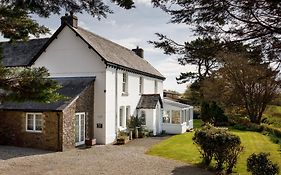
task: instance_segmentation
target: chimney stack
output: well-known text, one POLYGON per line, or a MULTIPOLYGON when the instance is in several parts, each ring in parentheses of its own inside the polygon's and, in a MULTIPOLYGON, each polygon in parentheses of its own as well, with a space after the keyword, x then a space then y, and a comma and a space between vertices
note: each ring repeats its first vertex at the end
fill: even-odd
POLYGON ((133 52, 135 52, 135 54, 142 58, 144 58, 144 50, 141 48, 139 48, 138 45, 136 49, 132 49, 133 52))
POLYGON ((74 13, 72 12, 71 11, 69 16, 66 12, 65 16, 62 16, 61 19, 61 25, 64 25, 66 23, 71 26, 75 28, 79 27, 78 26, 78 18, 72 14, 74 13))

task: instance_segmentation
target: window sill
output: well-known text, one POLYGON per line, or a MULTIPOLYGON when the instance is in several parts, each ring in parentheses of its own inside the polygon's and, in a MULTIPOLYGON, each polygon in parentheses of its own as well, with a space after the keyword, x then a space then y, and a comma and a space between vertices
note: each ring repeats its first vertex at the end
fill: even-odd
POLYGON ((26 130, 26 132, 31 133, 42 133, 42 131, 38 131, 30 130, 26 130))
POLYGON ((124 131, 128 128, 121 126, 118 127, 119 131, 124 131))
POLYGON ((130 95, 126 92, 122 92, 122 96, 127 96, 130 95))

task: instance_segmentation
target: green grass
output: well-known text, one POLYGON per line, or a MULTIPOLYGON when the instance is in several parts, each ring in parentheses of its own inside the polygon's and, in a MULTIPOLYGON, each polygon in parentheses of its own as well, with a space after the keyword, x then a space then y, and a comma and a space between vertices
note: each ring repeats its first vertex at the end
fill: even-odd
POLYGON ((267 119, 272 126, 279 128, 281 128, 281 106, 279 106, 269 105, 266 109, 266 110, 263 115, 263 118, 267 118, 267 119))
POLYGON ((193 125, 194 129, 198 128, 202 128, 201 127, 203 123, 204 122, 200 119, 193 119, 193 125))
MULTIPOLYGON (((200 154, 196 146, 193 144, 192 139, 193 133, 184 133, 186 134, 178 135, 174 136, 152 147, 146 154, 152 155, 159 156, 171 159, 179 160, 184 162, 193 164, 197 164, 201 162, 200 154)), ((230 131, 237 135, 241 138, 242 144, 245 148, 244 152, 243 152, 238 161, 237 166, 234 170, 235 174, 246 175, 250 175, 246 169, 246 160, 250 154, 255 153, 264 152, 268 152, 272 155, 270 157, 272 161, 278 163, 281 169, 281 158, 280 149, 279 145, 272 143, 268 137, 256 132, 238 131, 230 131)))

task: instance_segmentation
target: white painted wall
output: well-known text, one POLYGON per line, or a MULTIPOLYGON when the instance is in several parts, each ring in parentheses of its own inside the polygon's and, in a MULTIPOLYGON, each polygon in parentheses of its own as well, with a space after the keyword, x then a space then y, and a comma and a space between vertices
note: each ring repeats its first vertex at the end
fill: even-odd
POLYGON ((178 124, 163 123, 162 125, 162 129, 165 131, 167 132, 165 133, 172 134, 180 134, 186 132, 187 128, 187 127, 186 123, 178 124))
POLYGON ((53 42, 49 46, 46 50, 35 62, 33 66, 36 67, 40 67, 45 66, 49 71, 51 77, 76 77, 95 76, 96 78, 95 82, 94 101, 94 136, 97 140, 97 143, 104 144, 106 143, 105 136, 105 129, 106 125, 105 120, 105 92, 104 94, 105 86, 106 73, 105 64, 101 60, 101 59, 93 50, 89 49, 87 44, 78 37, 77 37, 73 31, 67 27, 65 27, 53 42), (97 128, 97 123, 103 124, 103 128, 97 128))
MULTIPOLYGON (((116 69, 108 67, 106 70, 106 120, 107 126, 111 126, 106 128, 106 143, 112 143, 116 137, 116 133, 118 129, 121 130, 125 128, 119 127, 119 119, 120 121, 119 111, 120 107, 130 106, 130 116, 137 115, 136 107, 138 103, 141 96, 139 93, 139 78, 143 76, 143 94, 154 94, 154 83, 156 79, 149 77, 129 72, 128 73, 128 94, 123 96, 122 91, 122 80, 124 71, 120 70, 119 69, 116 73, 116 69), (116 78, 117 80, 117 96, 116 93, 116 78), (117 120, 114 119, 117 118, 117 120), (116 75, 117 72, 117 77, 116 75), (117 116, 116 114, 117 111, 117 116)), ((158 86, 158 93, 163 97, 163 80, 157 80, 158 86)), ((156 128, 155 122, 156 122, 156 118, 150 119, 155 121, 146 121, 152 125, 148 127, 152 130, 156 128)), ((153 112, 149 111, 146 116, 151 116, 156 115, 156 109, 153 114, 153 112)))

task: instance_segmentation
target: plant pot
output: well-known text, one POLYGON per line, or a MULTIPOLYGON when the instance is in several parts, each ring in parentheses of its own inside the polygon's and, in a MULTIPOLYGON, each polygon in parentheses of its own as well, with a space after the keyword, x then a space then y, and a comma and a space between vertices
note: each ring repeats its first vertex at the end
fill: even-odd
POLYGON ((117 145, 121 145, 125 144, 129 142, 129 138, 118 138, 117 141, 116 145, 117 143, 117 145))
POLYGON ((96 145, 96 139, 86 139, 85 142, 86 147, 87 146, 91 146, 96 145))

